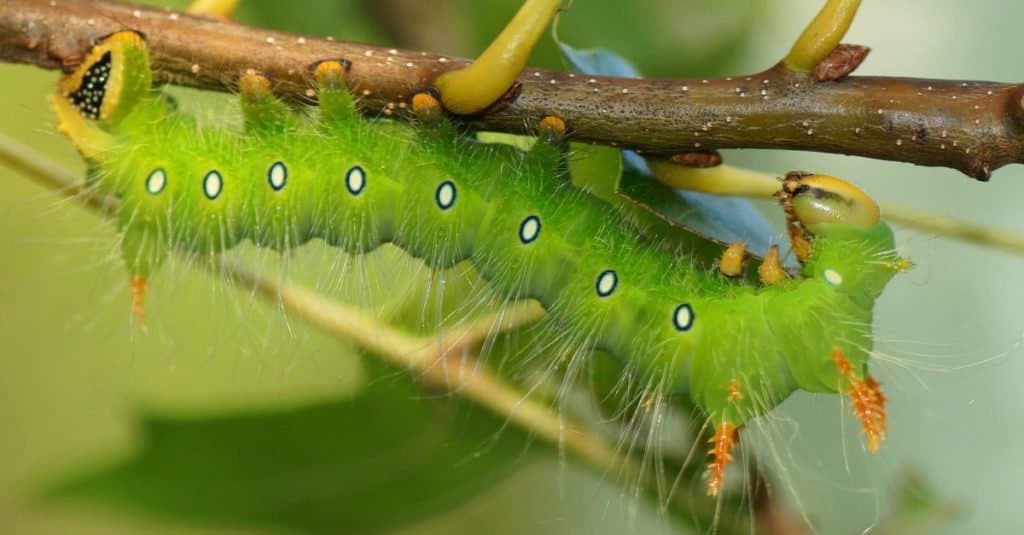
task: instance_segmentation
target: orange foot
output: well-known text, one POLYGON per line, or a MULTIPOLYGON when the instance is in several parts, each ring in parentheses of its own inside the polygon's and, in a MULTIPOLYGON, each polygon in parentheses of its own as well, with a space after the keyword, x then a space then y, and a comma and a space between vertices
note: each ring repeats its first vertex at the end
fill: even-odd
POLYGON ((444 109, 439 97, 434 91, 424 90, 414 94, 411 99, 411 106, 414 113, 420 121, 429 124, 437 123, 444 115, 444 109))
POLYGON ((739 441, 739 435, 736 426, 730 423, 724 423, 717 426, 715 434, 709 441, 712 445, 710 454, 713 459, 708 466, 709 471, 708 488, 707 495, 712 496, 717 496, 724 481, 724 473, 726 466, 734 459, 731 451, 739 441))
POLYGON ((144 298, 148 283, 148 279, 143 276, 134 275, 130 277, 129 289, 132 306, 132 311, 138 320, 140 324, 144 324, 145 317, 144 304, 144 298))
POLYGON ((877 452, 880 444, 884 439, 887 426, 885 405, 886 399, 881 390, 880 383, 869 375, 864 379, 858 378, 852 370, 852 366, 840 348, 833 348, 832 358, 841 374, 849 380, 850 384, 847 394, 850 398, 855 415, 862 422, 862 430, 866 437, 868 449, 873 453, 877 452))

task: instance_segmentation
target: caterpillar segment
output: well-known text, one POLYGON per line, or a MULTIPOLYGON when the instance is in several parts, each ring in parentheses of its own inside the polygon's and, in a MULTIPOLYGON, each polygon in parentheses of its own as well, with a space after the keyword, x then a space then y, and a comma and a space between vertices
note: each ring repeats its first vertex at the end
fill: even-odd
POLYGON ((270 80, 257 72, 250 70, 241 76, 237 82, 237 87, 240 97, 241 108, 247 129, 258 129, 272 126, 287 127, 293 114, 284 103, 277 99, 273 94, 270 80))
POLYGON ((351 66, 350 62, 344 59, 323 60, 315 64, 313 68, 318 91, 318 107, 321 117, 326 121, 339 121, 354 120, 357 116, 358 112, 352 97, 345 84, 345 78, 351 66))
POLYGON ((733 460, 733 450, 739 442, 739 429, 734 424, 726 422, 716 426, 712 437, 707 441, 712 445, 709 454, 711 461, 708 465, 708 476, 707 495, 714 497, 718 495, 725 480, 725 471, 727 467, 733 460))
POLYGON ((427 89, 415 93, 411 99, 411 108, 418 121, 427 125, 438 125, 444 118, 444 108, 436 91, 427 89))
MULTIPOLYGON (((771 410, 797 389, 848 395, 873 449, 884 435, 884 397, 867 372, 873 302, 904 262, 893 252, 893 232, 860 204, 867 201, 836 178, 792 173, 785 178, 779 200, 808 248, 799 275, 759 286, 723 275, 722 268, 707 270, 640 234, 611 206, 559 179, 558 150, 550 143, 536 143, 529 151, 478 142, 462 134, 443 117, 441 100, 427 90, 411 97, 415 113, 436 123, 433 127, 360 117, 343 81, 351 65, 342 60, 325 60, 314 66, 321 114, 315 120, 292 112, 274 96, 267 78, 251 72, 238 79, 245 128, 202 127, 151 89, 146 43, 134 32, 117 32, 99 43, 75 72, 61 82, 51 101, 62 128, 89 163, 88 183, 98 191, 118 198, 123 257, 131 282, 132 309, 142 316, 145 285, 171 251, 203 255, 229 250, 243 240, 282 252, 316 238, 345 251, 361 255, 390 242, 438 270, 466 260, 508 301, 534 297, 545 307, 554 326, 546 335, 587 341, 584 350, 601 350, 652 384, 667 385, 664 396, 687 396, 715 427, 708 491, 718 493, 744 423, 771 410)), ((539 136, 557 141, 570 130, 564 118, 543 118, 538 124, 539 136)), ((538 344, 558 347, 558 339, 538 344)))
POLYGON ((783 267, 779 255, 779 250, 778 245, 773 244, 769 248, 761 264, 758 268, 758 275, 761 282, 766 285, 776 284, 781 282, 790 278, 788 274, 783 267))
POLYGON ((744 272, 744 265, 746 257, 746 244, 740 241, 737 241, 730 244, 723 252, 718 267, 719 271, 725 276, 733 278, 740 277, 744 272))
POLYGON ((549 145, 560 146, 565 142, 569 135, 570 131, 569 126, 566 120, 560 117, 549 115, 542 118, 538 123, 538 137, 549 145))
MULTIPOLYGON (((707 440, 711 446, 709 452, 710 461, 707 466, 707 495, 714 497, 718 495, 725 480, 725 471, 727 467, 733 460, 733 449, 738 445, 740 428, 733 423, 725 422, 715 426, 712 436, 707 440)), ((729 383, 727 389, 727 402, 737 402, 745 399, 740 381, 733 378, 729 383)))
POLYGON ((845 392, 849 398, 855 415, 862 425, 862 431, 865 436, 868 449, 873 453, 878 451, 880 444, 884 440, 887 427, 887 422, 885 404, 886 398, 882 392, 880 383, 869 375, 859 375, 851 364, 846 358, 842 349, 837 347, 832 350, 832 359, 838 371, 845 381, 845 392))

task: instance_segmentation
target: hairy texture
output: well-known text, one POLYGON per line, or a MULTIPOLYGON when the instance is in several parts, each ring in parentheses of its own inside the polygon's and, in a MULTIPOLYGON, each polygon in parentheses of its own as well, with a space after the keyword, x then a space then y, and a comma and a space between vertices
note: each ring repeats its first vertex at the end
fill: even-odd
MULTIPOLYGON (((894 253, 892 232, 885 224, 853 225, 840 222, 817 222, 801 277, 759 287, 696 266, 689 258, 651 244, 660 237, 639 235, 612 207, 558 178, 559 152, 541 141, 530 151, 477 143, 444 122, 427 131, 399 122, 362 119, 343 83, 347 62, 325 61, 315 67, 321 116, 314 121, 294 113, 271 93, 268 79, 248 73, 239 82, 246 129, 201 128, 191 116, 174 110, 160 93, 137 90, 150 84, 145 42, 137 33, 122 31, 102 41, 73 75, 63 79, 51 101, 64 131, 90 161, 89 185, 118 199, 122 246, 138 307, 145 284, 171 249, 200 254, 218 253, 246 240, 282 251, 318 238, 349 252, 363 253, 390 242, 439 269, 469 260, 507 301, 536 297, 550 313, 552 343, 571 339, 585 351, 602 348, 624 365, 648 377, 658 394, 686 393, 717 426, 738 426, 773 408, 797 388, 817 392, 841 392, 865 383, 872 342, 870 328, 873 302, 900 265, 894 253), (100 100, 78 98, 87 89, 100 100), (843 355, 843 367, 832 355, 843 355)), ((815 182, 794 181, 787 192, 836 200, 815 182)), ((723 464, 729 459, 724 443, 716 456, 723 464)))

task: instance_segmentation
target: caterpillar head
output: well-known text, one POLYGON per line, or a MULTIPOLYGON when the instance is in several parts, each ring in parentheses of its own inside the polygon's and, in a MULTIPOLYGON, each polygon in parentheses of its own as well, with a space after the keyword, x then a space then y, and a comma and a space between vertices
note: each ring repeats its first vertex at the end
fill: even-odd
POLYGON ((820 280, 839 291, 850 288, 853 297, 875 299, 895 273, 906 269, 908 262, 898 257, 895 251, 893 234, 890 228, 880 220, 880 211, 876 202, 861 190, 846 182, 831 176, 790 173, 784 180, 780 196, 790 221, 790 232, 799 255, 798 242, 803 238, 792 234, 805 232, 815 239, 809 243, 805 258, 807 275, 820 280))
POLYGON ((69 137, 84 156, 91 157, 107 148, 112 141, 108 132, 133 110, 138 103, 149 95, 152 81, 147 47, 142 36, 135 31, 119 31, 106 37, 93 47, 75 71, 61 79, 54 94, 50 96, 49 102, 58 119, 58 130, 69 137))

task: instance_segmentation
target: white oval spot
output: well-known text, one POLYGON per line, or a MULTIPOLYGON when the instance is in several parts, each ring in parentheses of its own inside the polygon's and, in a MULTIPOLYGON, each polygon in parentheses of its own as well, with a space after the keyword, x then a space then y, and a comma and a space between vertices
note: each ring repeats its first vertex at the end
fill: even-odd
POLYGON ((438 187, 435 193, 435 200, 438 207, 442 210, 448 210, 454 205, 457 195, 457 191, 453 182, 449 181, 443 181, 438 187))
POLYGON ((223 187, 223 180, 219 172, 215 170, 210 170, 205 176, 203 180, 203 189, 205 194, 208 199, 213 200, 217 198, 221 194, 223 187))
POLYGON ((827 269, 823 272, 823 276, 826 282, 831 285, 836 287, 841 285, 843 281, 842 275, 833 269, 827 269))
POLYGON ((692 308, 689 304, 681 304, 675 310, 673 316, 673 322, 676 329, 680 331, 687 331, 693 326, 694 316, 692 308))
POLYGON ((597 279, 595 287, 598 296, 604 298, 610 296, 616 289, 618 282, 616 271, 608 269, 600 273, 597 279))
POLYGON ((519 235, 520 239, 523 244, 529 244, 536 240, 540 233, 541 229, 541 220, 535 215, 531 215, 522 220, 519 230, 519 235))
POLYGON ((357 165, 350 168, 347 173, 345 179, 346 183, 346 187, 353 196, 357 196, 365 189, 366 183, 366 178, 364 170, 359 166, 357 165))
POLYGON ((146 179, 145 185, 147 192, 153 195, 156 195, 162 192, 166 186, 167 182, 167 177, 163 168, 157 168, 148 175, 146 179))
POLYGON ((271 165, 267 172, 268 183, 274 191, 280 191, 286 184, 288 176, 287 168, 283 162, 278 161, 271 165))

